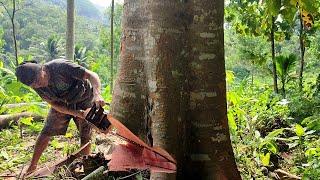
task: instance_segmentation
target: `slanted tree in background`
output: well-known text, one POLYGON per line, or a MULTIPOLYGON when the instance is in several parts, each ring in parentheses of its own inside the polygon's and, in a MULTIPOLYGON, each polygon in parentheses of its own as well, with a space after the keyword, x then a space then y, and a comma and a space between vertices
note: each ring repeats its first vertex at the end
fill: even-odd
POLYGON ((74 60, 74 40, 75 42, 74 33, 74 29, 75 15, 74 17, 75 9, 74 0, 67 0, 67 23, 66 40, 66 59, 70 60, 74 60))
MULTIPOLYGON (((203 1, 194 0, 190 1, 176 1, 166 0, 160 1, 124 0, 123 33, 121 44, 121 63, 114 89, 111 113, 117 118, 122 121, 134 132, 146 138, 149 144, 162 147, 174 155, 178 161, 177 179, 241 179, 235 163, 229 136, 229 132, 226 114, 226 84, 225 79, 223 22, 224 0, 213 1, 209 0, 203 1)), ((151 179, 174 179, 173 174, 151 173, 151 179)))
POLYGON ((18 59, 18 50, 16 37, 16 33, 15 18, 16 13, 18 9, 17 10, 16 4, 16 0, 12 0, 12 2, 9 2, 10 4, 11 5, 3 3, 5 2, 0 1, 0 3, 2 6, 6 11, 8 16, 9 16, 12 28, 12 35, 14 44, 14 48, 15 60, 17 66, 19 64, 18 59), (11 6, 11 8, 8 7, 11 6))
POLYGON ((18 46, 17 39, 16 26, 15 21, 17 12, 23 8, 29 6, 32 2, 33 1, 26 2, 22 0, 10 0, 6 1, 2 0, 0 2, 0 6, 2 6, 5 10, 5 11, 9 18, 11 23, 12 33, 12 37, 14 45, 14 48, 15 62, 17 66, 19 64, 18 59, 18 46))

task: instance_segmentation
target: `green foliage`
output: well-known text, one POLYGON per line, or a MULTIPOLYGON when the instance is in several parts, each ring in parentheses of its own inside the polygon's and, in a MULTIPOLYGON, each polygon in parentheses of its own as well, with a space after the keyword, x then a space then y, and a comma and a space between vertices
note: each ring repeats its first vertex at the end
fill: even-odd
MULTIPOLYGON (((314 94, 316 91, 308 88, 316 88, 314 78, 311 85, 305 87, 306 93, 302 96, 292 88, 288 93, 288 99, 283 100, 277 95, 273 94, 271 87, 261 83, 261 79, 257 79, 251 88, 245 79, 241 81, 230 71, 227 73, 228 93, 227 91, 228 104, 228 113, 229 127, 234 145, 234 150, 240 171, 244 179, 251 177, 260 178, 264 179, 262 171, 263 167, 267 167, 269 170, 277 168, 286 169, 307 179, 317 179, 319 171, 314 168, 319 166, 318 150, 319 144, 318 135, 319 129, 318 113, 320 112, 317 107, 317 101, 314 94), (310 101, 304 109, 306 98, 310 101), (282 156, 283 153, 288 154, 290 158, 287 156, 282 156), (305 111, 302 115, 298 113, 305 111)), ((291 82, 290 87, 295 85, 291 82)))
POLYGON ((47 41, 47 51, 49 55, 49 60, 55 59, 58 58, 62 47, 61 40, 58 36, 54 35, 52 35, 47 41))
POLYGON ((257 36, 264 32, 265 26, 261 26, 261 23, 263 19, 262 14, 262 10, 263 10, 258 0, 251 0, 245 1, 231 0, 227 7, 226 8, 225 15, 226 21, 233 23, 232 24, 232 28, 234 28, 237 33, 247 35, 253 35, 257 36))
MULTIPOLYGON (((114 72, 115 72, 118 66, 119 56, 120 52, 120 48, 121 28, 121 22, 123 7, 121 4, 116 3, 114 9, 114 69, 113 67, 114 72)), ((111 47, 110 48, 111 40, 111 32, 110 25, 107 25, 109 26, 100 29, 100 34, 99 32, 100 40, 101 42, 105 52, 109 55, 108 56, 110 55, 111 47)), ((110 17, 111 13, 111 7, 108 7, 105 11, 104 13, 106 17, 110 17)))
POLYGON ((266 0, 265 2, 266 8, 266 12, 267 14, 275 17, 276 15, 277 17, 280 11, 281 5, 281 0, 266 0))
MULTIPOLYGON (((65 37, 66 27, 66 17, 66 10, 53 3, 47 3, 46 1, 38 0, 32 0, 35 2, 29 4, 26 8, 22 8, 16 16, 17 35, 21 55, 32 54, 35 59, 40 60, 47 60, 47 42, 48 38, 54 35, 58 37, 65 37)), ((99 49, 101 47, 99 41, 99 28, 102 24, 102 23, 83 16, 76 16, 75 31, 76 42, 84 45, 91 50, 99 49)), ((11 27, 9 19, 7 16, 0 17, 0 27, 3 27, 5 44, 4 48, 5 52, 13 52, 13 46, 11 32, 11 27)), ((100 11, 96 10, 93 11, 92 15, 100 11)), ((61 48, 61 53, 65 50, 61 48)), ((64 44, 64 43, 61 39, 61 43, 64 44)))
POLYGON ((281 55, 276 57, 276 68, 277 72, 282 84, 282 89, 284 97, 285 97, 285 86, 289 79, 288 80, 289 74, 289 72, 294 69, 297 58, 295 54, 291 54, 287 56, 285 56, 281 55))
POLYGON ((3 48, 5 44, 5 42, 3 39, 4 32, 3 29, 0 28, 0 52, 1 54, 3 52, 3 48))
MULTIPOLYGON (((94 5, 90 0, 76 0, 75 3, 76 13, 81 16, 87 17, 96 20, 100 20, 101 18, 101 14, 99 10, 94 5)), ((56 5, 60 7, 61 8, 66 9, 67 3, 66 1, 62 0, 44 0, 48 3, 56 5)))
POLYGON ((295 132, 298 137, 302 137, 305 133, 305 131, 303 127, 301 125, 297 124, 296 124, 295 128, 295 132))
MULTIPOLYGON (((16 21, 18 44, 20 49, 19 62, 27 60, 47 61, 64 55, 64 39, 66 27, 66 12, 63 8, 66 1, 54 0, 34 0, 35 3, 30 3, 28 7, 22 8, 16 16, 16 21)), ((84 7, 90 2, 86 0, 76 1, 77 10, 86 13, 76 17, 75 33, 77 45, 75 48, 75 58, 78 63, 98 73, 102 83, 102 95, 107 102, 111 102, 109 71, 110 61, 110 45, 109 27, 104 27, 104 24, 93 19, 101 19, 97 15, 99 11, 90 6, 84 7), (78 3, 82 4, 80 9, 77 5, 78 3), (88 15, 91 19, 87 19, 88 15)), ((24 85, 16 80, 14 73, 15 66, 12 60, 13 45, 12 41, 9 18, 4 13, 3 8, 0 8, 0 111, 0 115, 9 114, 15 114, 23 112, 29 112, 43 116, 48 113, 48 105, 42 101, 38 95, 29 87, 24 85), (14 105, 19 103, 23 105, 11 108, 7 105, 14 105)), ((23 164, 30 162, 36 138, 43 126, 43 122, 36 121, 31 117, 20 118, 19 121, 11 123, 8 129, 0 129, 0 174, 6 171, 20 171, 23 164)), ((53 161, 73 152, 79 148, 79 133, 77 133, 75 123, 71 123, 65 136, 59 137, 53 140, 48 148, 40 159, 41 163, 53 161)), ((117 4, 115 14, 115 52, 116 64, 119 57, 121 26, 122 5, 117 4)), ((107 20, 109 15, 105 14, 107 20)), ((116 73, 116 65, 114 70, 116 73)))
POLYGON ((86 61, 87 59, 87 48, 84 46, 78 44, 75 46, 74 55, 74 60, 80 65, 86 67, 88 67, 88 65, 86 61))

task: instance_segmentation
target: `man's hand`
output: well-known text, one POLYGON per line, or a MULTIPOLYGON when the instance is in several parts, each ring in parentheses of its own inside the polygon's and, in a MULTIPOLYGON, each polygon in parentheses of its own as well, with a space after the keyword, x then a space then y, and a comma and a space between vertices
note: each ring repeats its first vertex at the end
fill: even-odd
POLYGON ((89 112, 91 108, 89 108, 85 110, 73 110, 70 114, 76 117, 78 117, 82 119, 86 119, 85 118, 89 112))
POLYGON ((94 98, 94 102, 97 107, 101 106, 102 107, 106 104, 102 96, 100 95, 96 95, 94 98))

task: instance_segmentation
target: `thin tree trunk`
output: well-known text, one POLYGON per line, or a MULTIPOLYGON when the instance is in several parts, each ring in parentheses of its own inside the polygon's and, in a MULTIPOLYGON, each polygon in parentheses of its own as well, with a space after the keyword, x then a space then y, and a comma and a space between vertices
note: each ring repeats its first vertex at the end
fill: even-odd
POLYGON ((275 17, 272 16, 271 21, 272 24, 271 29, 270 40, 271 38, 271 44, 272 60, 272 66, 273 74, 274 88, 274 92, 277 93, 278 93, 277 75, 276 69, 275 54, 275 39, 274 35, 275 27, 274 21, 275 23, 275 17))
POLYGON ((304 63, 304 59, 305 49, 303 33, 303 21, 301 15, 300 16, 300 26, 299 33, 300 49, 301 57, 300 61, 299 76, 299 90, 302 91, 303 85, 303 77, 304 63))
POLYGON ((67 24, 66 41, 66 59, 74 61, 74 23, 75 19, 74 14, 75 10, 74 5, 74 0, 67 0, 67 24))
POLYGON ((286 96, 285 88, 285 84, 286 80, 282 80, 282 86, 283 98, 287 97, 286 96))
POLYGON ((14 45, 15 53, 15 57, 16 65, 18 65, 19 64, 18 59, 18 50, 17 46, 16 33, 15 25, 14 21, 16 10, 16 2, 17 1, 13 0, 13 7, 11 21, 12 25, 12 29, 14 45))
POLYGON ((12 27, 12 32, 14 48, 15 62, 17 66, 19 64, 18 59, 18 52, 16 36, 16 32, 14 20, 16 11, 16 1, 14 0, 12 0, 12 12, 10 13, 9 9, 2 1, 1 3, 0 1, 1 7, 2 5, 5 10, 10 19, 10 20, 12 27))
POLYGON ((111 5, 111 33, 111 58, 110 71, 111 75, 110 80, 110 87, 111 91, 110 91, 112 94, 113 86, 113 70, 114 54, 114 21, 113 23, 114 19, 114 0, 112 0, 111 5))

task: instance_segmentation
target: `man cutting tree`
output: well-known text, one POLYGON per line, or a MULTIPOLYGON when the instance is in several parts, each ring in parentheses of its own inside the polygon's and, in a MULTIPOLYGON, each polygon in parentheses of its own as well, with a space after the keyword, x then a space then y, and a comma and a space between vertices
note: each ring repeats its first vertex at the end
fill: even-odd
MULTIPOLYGON (((70 119, 73 118, 80 132, 81 142, 81 146, 90 141, 91 137, 91 127, 83 118, 86 112, 94 103, 103 106, 105 103, 100 93, 101 84, 97 74, 88 70, 83 67, 64 59, 56 59, 42 65, 32 62, 26 62, 20 65, 16 69, 16 75, 18 80, 24 84, 29 86, 37 92, 41 98, 50 104, 51 106, 46 122, 36 142, 32 160, 26 172, 27 174, 35 170, 38 162, 41 155, 48 145, 50 138, 57 135, 65 135, 70 119)), ((90 154, 90 146, 88 146, 83 150, 83 154, 90 154)))

